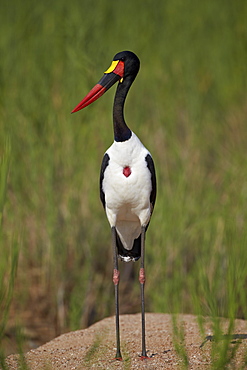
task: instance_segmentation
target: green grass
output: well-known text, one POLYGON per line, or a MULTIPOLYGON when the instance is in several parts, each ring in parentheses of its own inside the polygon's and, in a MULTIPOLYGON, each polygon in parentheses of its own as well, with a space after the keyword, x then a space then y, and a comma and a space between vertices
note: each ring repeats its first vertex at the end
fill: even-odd
POLYGON ((181 361, 181 368, 185 369, 189 368, 189 360, 185 345, 185 334, 184 330, 183 323, 178 322, 176 315, 172 315, 173 338, 173 342, 174 348, 177 354, 181 361))
POLYGON ((5 334, 11 302, 12 300, 18 262, 19 250, 19 242, 13 231, 13 235, 6 235, 3 230, 2 226, 4 209, 6 198, 8 177, 11 155, 11 147, 9 139, 7 137, 3 146, 2 156, 0 159, 0 310, 1 314, 0 319, 0 364, 1 368, 6 369, 5 359, 4 361, 5 354, 2 346, 2 342, 5 334))
MULTIPOLYGON (((183 312, 201 315, 247 318, 246 282, 247 274, 246 224, 247 178, 246 150, 247 134, 246 123, 247 31, 246 24, 247 6, 245 1, 184 2, 180 0, 151 2, 138 0, 113 3, 105 0, 83 1, 76 0, 71 4, 65 1, 38 2, 11 0, 0 4, 0 91, 0 157, 7 137, 11 143, 11 159, 2 224, 3 235, 15 235, 17 230, 21 230, 22 244, 14 298, 17 316, 21 318, 34 285, 44 292, 51 308, 45 318, 46 322, 56 323, 57 333, 86 326, 114 312, 113 302, 111 240, 109 227, 98 197, 98 181, 101 158, 113 139, 111 113, 114 88, 98 101, 78 114, 70 115, 70 111, 100 78, 116 52, 126 49, 133 50, 141 58, 141 70, 130 92, 126 106, 126 121, 152 153, 157 169, 158 191, 157 202, 147 236, 147 310, 157 312, 183 312), (33 274, 39 270, 38 280, 33 274)), ((128 291, 123 289, 122 294, 132 298, 133 306, 123 307, 123 312, 136 312, 139 291, 136 266, 134 271, 137 283, 130 282, 128 291)), ((6 272, 7 261, 1 269, 6 272)))
POLYGON ((96 356, 98 357, 99 353, 100 346, 102 342, 102 338, 97 337, 91 346, 88 350, 85 356, 84 362, 86 367, 91 367, 96 356))

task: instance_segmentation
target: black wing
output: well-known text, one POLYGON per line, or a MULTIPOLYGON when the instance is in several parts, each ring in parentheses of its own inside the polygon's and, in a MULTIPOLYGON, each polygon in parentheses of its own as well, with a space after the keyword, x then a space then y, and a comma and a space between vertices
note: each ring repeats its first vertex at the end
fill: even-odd
POLYGON ((105 195, 102 188, 103 178, 104 180, 104 174, 105 170, 109 163, 110 158, 108 154, 106 152, 105 154, 102 161, 100 173, 100 198, 104 208, 105 208, 105 195))
POLYGON ((154 208, 156 197, 157 186, 156 183, 156 176, 154 163, 152 158, 150 154, 148 154, 145 159, 147 163, 147 166, 151 174, 152 192, 151 190, 150 198, 150 202, 152 205, 152 209, 154 208))

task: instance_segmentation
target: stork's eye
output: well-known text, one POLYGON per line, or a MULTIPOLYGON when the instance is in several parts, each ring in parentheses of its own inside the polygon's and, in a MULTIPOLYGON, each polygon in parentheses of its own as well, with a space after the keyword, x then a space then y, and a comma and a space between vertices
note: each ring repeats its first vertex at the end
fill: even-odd
POLYGON ((125 57, 123 57, 119 59, 122 61, 125 61, 125 57))

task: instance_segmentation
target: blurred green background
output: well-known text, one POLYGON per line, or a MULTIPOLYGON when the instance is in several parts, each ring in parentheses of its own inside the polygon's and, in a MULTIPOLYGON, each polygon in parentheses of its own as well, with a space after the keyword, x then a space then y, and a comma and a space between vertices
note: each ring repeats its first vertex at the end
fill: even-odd
MULTIPOLYGON (((110 228, 99 200, 99 171, 104 151, 113 143, 112 108, 115 87, 93 105, 74 115, 69 113, 100 78, 117 52, 127 49, 135 52, 141 60, 141 70, 129 93, 125 111, 126 121, 152 154, 156 165, 158 188, 156 205, 147 236, 146 266, 147 272, 146 299, 147 312, 181 312, 208 315, 247 318, 247 245, 246 241, 247 195, 247 102, 246 83, 247 61, 247 4, 246 0, 186 1, 179 0, 155 1, 127 0, 123 1, 89 0, 60 1, 3 0, 0 7, 0 157, 9 159, 8 175, 3 171, 1 183, 6 190, 1 228, 1 271, 0 302, 6 314, 0 320, 3 326, 2 343, 8 353, 15 351, 16 328, 20 326, 24 330, 27 348, 40 344, 65 331, 83 328, 102 318, 114 314, 110 228), (16 244, 19 256, 14 291, 10 286, 13 282, 13 267, 16 263, 16 244)), ((140 312, 138 275, 139 263, 121 265, 121 313, 140 312)))

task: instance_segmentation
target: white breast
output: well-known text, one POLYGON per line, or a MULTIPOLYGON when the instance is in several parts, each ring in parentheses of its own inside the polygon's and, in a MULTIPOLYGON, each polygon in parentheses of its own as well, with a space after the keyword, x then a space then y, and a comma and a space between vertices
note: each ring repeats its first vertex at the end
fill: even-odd
POLYGON ((141 227, 147 225, 151 214, 150 204, 151 182, 151 174, 147 166, 146 157, 149 152, 143 145, 136 135, 133 132, 131 137, 128 141, 122 142, 114 142, 110 148, 106 151, 110 159, 105 171, 102 185, 105 196, 105 206, 107 217, 111 226, 116 226, 117 231, 123 244, 126 249, 132 249, 134 239, 140 235, 141 227), (127 177, 122 173, 125 166, 130 166, 131 174, 127 177))

